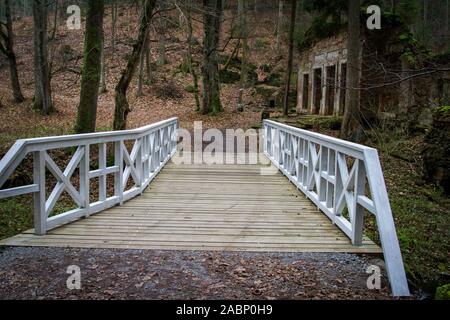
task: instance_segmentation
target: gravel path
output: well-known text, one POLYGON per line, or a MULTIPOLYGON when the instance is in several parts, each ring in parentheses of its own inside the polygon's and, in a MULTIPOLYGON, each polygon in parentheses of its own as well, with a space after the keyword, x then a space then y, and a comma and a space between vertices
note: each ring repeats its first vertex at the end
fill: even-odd
POLYGON ((382 272, 382 290, 368 290, 366 284, 367 277, 366 268, 372 264, 383 265, 382 260, 365 255, 326 253, 259 253, 237 252, 181 251, 133 250, 20 247, 0 248, 0 299, 390 299, 389 291, 386 287, 386 278, 384 268, 382 272), (68 290, 66 283, 67 279, 70 275, 66 273, 68 265, 78 265, 81 271, 81 290, 68 290))

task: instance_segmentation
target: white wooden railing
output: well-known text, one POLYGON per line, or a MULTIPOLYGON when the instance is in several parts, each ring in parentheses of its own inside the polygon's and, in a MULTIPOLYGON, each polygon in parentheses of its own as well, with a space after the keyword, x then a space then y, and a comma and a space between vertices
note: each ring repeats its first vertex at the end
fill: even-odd
POLYGON ((57 226, 82 217, 87 217, 92 214, 123 202, 142 193, 145 188, 176 151, 178 126, 178 118, 173 118, 133 130, 116 131, 26 139, 17 141, 0 161, 0 199, 31 193, 34 193, 34 221, 35 233, 40 235, 57 226), (28 154, 33 154, 33 184, 5 189, 1 189, 9 177, 28 154), (65 169, 61 170, 47 152, 51 150, 70 147, 77 148, 65 169), (50 215, 63 191, 67 192, 78 208, 56 215, 50 215), (98 169, 90 170, 90 148, 93 144, 98 146, 98 169), (90 180, 98 177, 98 201, 90 202, 90 180), (47 198, 46 194, 46 170, 56 178, 57 183, 47 198), (107 197, 107 175, 114 175, 114 194, 107 197), (107 167, 107 147, 109 143, 114 150, 114 164, 107 167), (79 190, 71 183, 71 178, 77 168, 79 169, 79 190), (133 144, 131 152, 126 149, 127 141, 133 144))
POLYGON ((264 153, 279 170, 294 184, 349 237, 354 245, 361 245, 363 237, 363 231, 364 209, 375 215, 389 279, 394 296, 401 296, 409 295, 409 291, 387 192, 381 167, 376 149, 286 125, 269 120, 264 120, 263 124, 264 146, 264 153))

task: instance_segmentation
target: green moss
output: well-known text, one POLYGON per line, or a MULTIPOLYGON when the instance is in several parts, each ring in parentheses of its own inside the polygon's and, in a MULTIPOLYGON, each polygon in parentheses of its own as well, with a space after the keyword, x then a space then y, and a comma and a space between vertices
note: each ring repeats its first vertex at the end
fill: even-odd
POLYGON ((272 86, 282 87, 283 85, 283 78, 281 74, 279 73, 273 72, 275 73, 271 73, 267 78, 265 82, 265 84, 272 86))
POLYGON ((271 64, 269 63, 265 63, 260 66, 262 71, 265 72, 271 72, 273 68, 271 64))
MULTIPOLYGON (((241 63, 241 59, 240 61, 239 57, 233 57, 230 61, 228 66, 229 68, 240 69, 241 63)), ((225 65, 228 61, 230 57, 231 56, 227 55, 223 54, 224 55, 219 55, 219 63, 223 65, 225 65)))
POLYGON ((403 43, 410 46, 416 46, 418 42, 417 41, 414 37, 412 33, 408 31, 405 31, 399 35, 399 40, 403 43))
POLYGON ((213 97, 211 108, 211 115, 215 115, 220 112, 224 110, 223 109, 220 99, 219 95, 213 97))
POLYGON ((414 54, 410 48, 406 48, 402 56, 403 56, 407 63, 411 66, 417 66, 417 62, 418 63, 416 55, 414 54))
POLYGON ((342 122, 342 118, 338 117, 322 116, 302 116, 295 125, 299 127, 304 129, 325 130, 340 130, 342 122))
POLYGON ((259 95, 263 97, 264 99, 268 99, 273 98, 276 93, 279 92, 280 88, 279 87, 262 84, 263 85, 259 85, 255 86, 255 92, 259 95))
POLYGON ((195 91, 194 87, 192 85, 188 85, 185 87, 185 91, 189 92, 190 93, 194 93, 195 91))
POLYGON ((33 204, 32 196, 28 195, 19 197, 4 199, 0 201, 0 239, 12 236, 24 231, 32 227, 33 225, 33 209, 32 202, 33 204))
MULTIPOLYGON (((25 231, 33 227, 34 216, 33 197, 30 193, 22 196, 4 199, 0 200, 0 239, 10 237, 25 231)), ((56 204, 49 216, 52 216, 66 212, 73 209, 78 208, 70 197, 69 195, 63 194, 56 204)))
POLYGON ((449 115, 450 113, 450 106, 441 106, 435 109, 435 113, 439 115, 449 115))
POLYGON ((267 48, 270 44, 270 42, 268 40, 264 39, 256 39, 254 44, 254 48, 257 49, 263 49, 267 48))
POLYGON ((101 126, 97 127, 96 131, 99 132, 104 132, 111 131, 114 129, 110 126, 101 126))
POLYGON ((446 284, 446 285, 441 286, 436 289, 436 293, 435 298, 437 300, 450 300, 450 284, 446 284))
POLYGON ((50 212, 49 217, 58 215, 59 214, 78 208, 73 201, 73 200, 66 198, 62 198, 63 201, 59 202, 57 202, 51 213, 50 212))
POLYGON ((3 132, 0 135, 0 144, 1 148, 0 153, 6 153, 16 140, 26 138, 49 136, 61 135, 70 134, 74 133, 73 129, 62 126, 48 126, 39 124, 34 127, 29 127, 23 128, 19 127, 15 130, 10 132, 3 132))
POLYGON ((235 83, 240 81, 240 74, 236 72, 229 70, 219 70, 219 75, 220 83, 231 84, 235 83))
POLYGON ((297 48, 301 51, 306 49, 312 46, 316 42, 333 36, 337 34, 345 28, 345 24, 338 20, 334 19, 330 22, 327 15, 322 15, 317 17, 313 20, 309 29, 304 33, 300 31, 295 34, 295 44, 297 48))
POLYGON ((180 63, 175 69, 172 73, 174 76, 180 73, 184 76, 186 76, 189 72, 189 63, 185 60, 180 63))
MULTIPOLYGON (((258 80, 258 76, 255 70, 256 70, 256 66, 255 68, 248 68, 247 71, 246 84, 251 86, 255 84, 258 80)), ((252 66, 254 67, 254 65, 249 65, 252 66)))

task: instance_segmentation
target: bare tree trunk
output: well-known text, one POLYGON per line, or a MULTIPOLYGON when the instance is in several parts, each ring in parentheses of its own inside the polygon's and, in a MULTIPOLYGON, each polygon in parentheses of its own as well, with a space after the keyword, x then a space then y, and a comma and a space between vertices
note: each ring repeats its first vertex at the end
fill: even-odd
POLYGON ((245 87, 247 83, 248 69, 248 45, 248 33, 247 20, 248 0, 238 0, 238 14, 239 20, 240 38, 242 41, 242 48, 241 71, 241 75, 240 84, 241 88, 245 87))
POLYGON ((78 133, 94 132, 96 127, 96 118, 99 88, 101 72, 101 57, 103 49, 103 24, 104 0, 87 0, 86 28, 85 29, 84 56, 80 96, 80 102, 78 108, 77 123, 76 121, 75 130, 78 133))
POLYGON ((203 84, 202 113, 206 114, 210 113, 215 114, 223 110, 220 99, 220 86, 218 74, 218 58, 217 49, 219 41, 219 35, 220 31, 222 0, 203 0, 204 8, 203 20, 204 28, 203 51, 203 62, 202 66, 203 84))
POLYGON ((60 8, 59 12, 59 16, 60 22, 65 20, 66 18, 66 11, 67 7, 66 2, 65 0, 57 0, 59 3, 59 8, 60 8))
POLYGON ((428 1, 430 0, 423 0, 423 23, 425 28, 427 24, 428 8, 428 1))
POLYGON ((166 59, 165 50, 166 52, 165 38, 164 34, 159 34, 158 47, 158 54, 157 65, 160 66, 166 64, 166 59))
POLYGON ((348 43, 347 47, 348 53, 347 69, 348 67, 347 75, 345 112, 342 126, 340 136, 345 139, 356 141, 358 132, 361 128, 360 101, 360 93, 358 89, 360 82, 360 51, 361 47, 360 38, 360 0, 349 0, 348 25, 348 43))
POLYGON ((289 99, 290 86, 292 70, 293 54, 293 36, 295 27, 296 13, 297 0, 292 0, 291 11, 290 27, 289 32, 289 44, 287 64, 286 70, 285 89, 284 96, 283 113, 284 117, 288 115, 289 99))
POLYGON ((243 88, 247 86, 248 76, 248 43, 247 14, 248 5, 247 0, 238 0, 238 16, 240 35, 240 39, 242 42, 242 56, 241 63, 240 88, 238 98, 238 105, 237 110, 242 112, 244 108, 243 97, 243 88))
POLYGON ((235 47, 232 52, 230 56, 227 60, 222 70, 225 71, 227 70, 231 63, 232 59, 238 56, 238 54, 240 46, 240 39, 237 40, 235 47))
POLYGON ((50 41, 54 41, 55 37, 56 37, 56 33, 58 24, 58 9, 59 11, 58 5, 58 1, 55 1, 54 4, 53 26, 51 35, 49 39, 50 41))
MULTIPOLYGON (((158 54, 157 65, 160 66, 166 64, 166 46, 165 39, 166 23, 165 18, 163 12, 159 12, 158 27, 158 54)), ((160 3, 161 10, 164 10, 166 4, 163 2, 160 3)))
MULTIPOLYGON (((399 109, 397 115, 397 119, 402 120, 407 120, 403 122, 406 124, 408 120, 408 110, 413 103, 413 96, 414 98, 413 89, 413 83, 411 79, 403 81, 399 84, 398 103, 398 107, 399 109)), ((407 75, 410 71, 409 64, 406 58, 403 55, 401 58, 401 69, 402 75, 407 75)))
POLYGON ((303 9, 304 5, 304 0, 297 0, 296 13, 296 18, 295 25, 294 34, 299 34, 303 31, 302 30, 303 25, 301 20, 302 18, 303 9))
POLYGON ((50 77, 50 71, 48 59, 48 39, 47 30, 48 0, 34 0, 33 3, 34 38, 34 58, 35 80, 35 91, 34 104, 33 108, 44 114, 49 114, 55 110, 52 103, 50 77))
POLYGON ((284 3, 283 5, 283 0, 279 0, 279 6, 278 17, 276 33, 276 48, 277 54, 280 54, 281 46, 281 32, 283 17, 283 9, 284 3))
POLYGON ((447 38, 450 34, 449 17, 450 15, 450 0, 447 0, 446 3, 446 32, 447 38))
POLYGON ((155 6, 156 0, 144 0, 141 17, 138 37, 133 46, 133 50, 128 60, 125 70, 122 72, 121 77, 115 89, 115 105, 114 122, 113 124, 114 130, 122 130, 126 128, 126 124, 127 116, 130 110, 126 94, 130 83, 132 79, 139 60, 139 58, 149 26, 151 19, 153 10, 155 6))
POLYGON ((117 14, 117 10, 118 12, 117 5, 117 0, 112 0, 111 7, 112 24, 111 41, 112 57, 114 62, 115 55, 116 43, 116 32, 117 14))
POLYGON ((192 48, 194 39, 193 38, 193 33, 191 13, 191 8, 192 2, 189 2, 187 6, 187 40, 188 42, 187 59, 189 67, 189 71, 192 77, 195 103, 196 107, 196 111, 200 111, 200 103, 198 89, 198 78, 194 66, 192 54, 192 48))
POLYGON ((395 0, 391 0, 391 12, 395 14, 396 10, 396 2, 395 0))
POLYGON ((0 51, 5 55, 8 60, 9 65, 10 69, 10 76, 11 84, 13 92, 14 100, 17 103, 23 102, 24 98, 21 91, 17 68, 16 58, 14 50, 14 37, 13 33, 10 6, 9 0, 4 0, 6 24, 4 24, 6 28, 6 33, 3 29, 3 23, 0 22, 0 38, 3 38, 4 43, 0 41, 0 51))
MULTIPOLYGON (((58 2, 54 0, 53 5, 54 9, 53 16, 53 20, 52 24, 53 24, 51 32, 48 39, 49 47, 48 51, 49 53, 49 58, 48 56, 49 64, 49 69, 50 79, 52 73, 54 60, 55 52, 55 43, 57 31, 58 23, 57 24, 58 12, 58 2)), ((50 6, 50 1, 49 4, 50 6)))
POLYGON ((143 95, 143 90, 142 92, 143 86, 144 76, 145 56, 147 51, 146 49, 148 41, 149 33, 148 31, 145 36, 144 43, 144 44, 141 51, 139 59, 139 70, 137 87, 136 96, 139 97, 143 95))
POLYGON ((100 84, 99 93, 106 93, 107 91, 106 78, 105 51, 105 43, 104 30, 102 33, 102 49, 101 53, 100 70, 100 84))
POLYGON ((152 84, 153 82, 152 68, 151 61, 151 53, 150 49, 151 39, 150 28, 149 28, 147 36, 147 43, 145 47, 145 55, 146 75, 146 80, 147 84, 152 84))

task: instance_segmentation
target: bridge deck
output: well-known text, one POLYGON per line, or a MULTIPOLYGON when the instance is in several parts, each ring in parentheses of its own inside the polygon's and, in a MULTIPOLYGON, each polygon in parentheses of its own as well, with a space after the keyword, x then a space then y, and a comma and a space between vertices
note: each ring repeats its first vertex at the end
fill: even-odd
POLYGON ((35 236, 32 230, 1 241, 0 245, 106 248, 197 250, 232 250, 255 251, 328 252, 381 253, 381 249, 366 237, 361 247, 352 246, 348 238, 298 190, 280 172, 270 175, 260 175, 261 165, 178 165, 168 163, 143 194, 123 204, 50 231, 44 236, 35 236))

